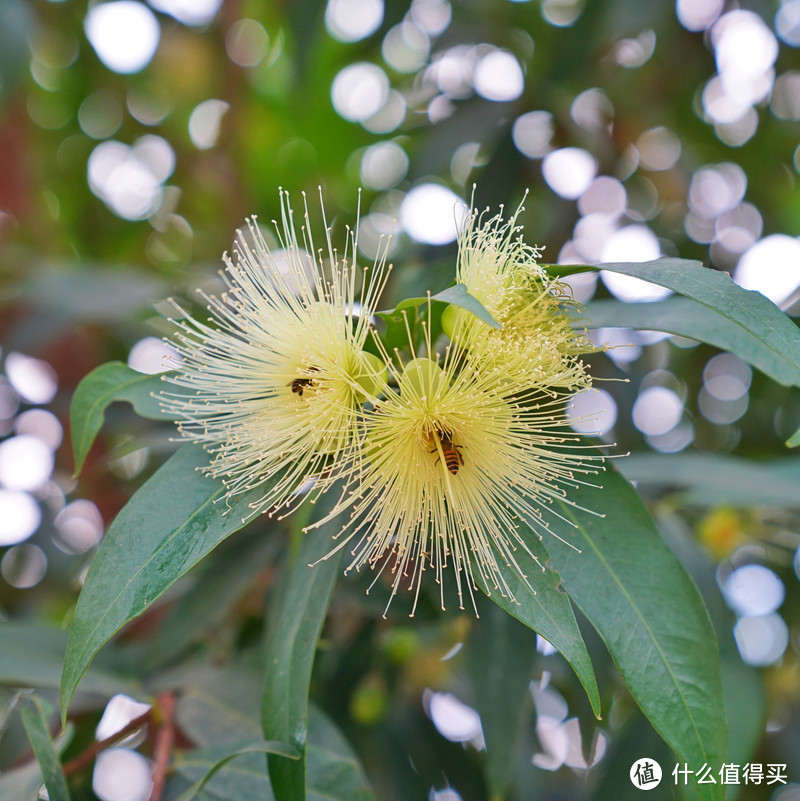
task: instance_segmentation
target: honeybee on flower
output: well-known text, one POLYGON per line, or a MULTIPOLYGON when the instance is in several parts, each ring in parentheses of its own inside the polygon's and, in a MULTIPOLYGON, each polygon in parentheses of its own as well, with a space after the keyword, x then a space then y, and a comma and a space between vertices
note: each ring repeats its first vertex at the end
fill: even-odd
POLYGON ((239 231, 231 258, 225 253, 223 279, 228 290, 218 298, 201 293, 211 315, 208 323, 194 318, 177 304, 176 333, 170 340, 182 359, 177 371, 166 380, 191 392, 162 392, 161 405, 179 419, 181 437, 201 443, 212 457, 206 472, 224 482, 230 496, 258 488, 264 493, 252 506, 255 512, 288 510, 303 499, 297 490, 327 471, 358 445, 358 420, 364 399, 381 391, 386 369, 379 359, 365 350, 372 315, 390 269, 382 256, 362 271, 356 266, 357 230, 348 229, 343 253, 335 250, 323 208, 326 248, 316 251, 305 200, 300 240, 288 193, 281 190, 281 223, 275 223, 281 251, 272 252, 253 217, 245 234, 239 231))
POLYGON ((525 576, 514 555, 521 548, 536 560, 527 538, 550 532, 549 517, 562 517, 554 502, 569 504, 569 490, 585 480, 585 474, 596 472, 590 463, 597 457, 587 454, 563 417, 563 398, 535 388, 524 389, 495 370, 483 371, 458 348, 448 344, 441 359, 433 353, 428 327, 424 326, 427 356, 404 361, 396 354, 391 361, 385 352, 391 379, 375 409, 365 415, 362 447, 352 452, 341 472, 351 490, 328 516, 309 528, 313 529, 344 512, 350 516, 335 539, 352 554, 348 570, 368 565, 390 573, 392 596, 405 585, 415 594, 415 608, 424 574, 430 567, 440 585, 441 604, 444 608, 444 571, 452 565, 461 609, 473 593, 477 576, 488 589, 514 598, 506 578, 506 570, 515 571, 535 590, 535 577, 525 576))
POLYGON ((380 350, 391 376, 382 396, 364 417, 362 446, 350 453, 340 468, 350 490, 327 517, 309 528, 314 528, 345 512, 350 516, 335 539, 351 553, 348 570, 368 566, 389 572, 392 596, 404 585, 414 593, 415 609, 426 569, 434 573, 444 608, 444 571, 452 566, 461 609, 477 585, 514 598, 506 576, 512 570, 535 592, 535 577, 525 575, 514 556, 521 548, 537 561, 529 537, 557 536, 549 526, 554 517, 568 523, 558 504, 570 505, 570 491, 587 482, 602 457, 583 445, 564 414, 571 393, 591 387, 591 379, 580 355, 596 350, 583 335, 575 332, 564 305, 574 305, 562 286, 548 278, 536 261, 538 252, 523 242, 516 220, 520 209, 508 222, 499 214, 485 222, 474 210, 459 235, 459 256, 456 278, 502 325, 494 329, 465 308, 449 306, 443 314, 442 324, 450 339, 442 356, 435 353, 428 324, 423 323, 424 355, 417 358, 411 325, 406 317, 409 359, 380 350))
POLYGON ((225 256, 227 292, 218 298, 203 294, 212 318, 206 324, 179 309, 173 342, 183 362, 167 380, 193 393, 163 393, 161 404, 179 418, 182 437, 201 443, 212 457, 206 472, 224 481, 229 496, 259 488, 253 511, 286 514, 306 496, 300 490, 313 483, 317 495, 337 485, 337 499, 329 513, 306 530, 335 519, 342 525, 329 556, 347 546, 352 556, 347 570, 366 566, 389 571, 392 597, 406 584, 414 594, 415 610, 426 569, 434 572, 444 608, 444 573, 452 565, 461 608, 477 586, 514 598, 506 573, 513 570, 535 593, 535 579, 524 574, 516 557, 521 549, 535 559, 529 539, 551 533, 550 520, 564 517, 558 504, 570 505, 570 490, 586 482, 596 460, 571 429, 563 411, 570 393, 592 385, 580 355, 593 349, 586 338, 573 331, 562 288, 536 264, 537 251, 523 243, 515 215, 507 222, 499 214, 485 222, 474 210, 460 234, 456 277, 501 325, 496 330, 465 309, 450 306, 442 315, 442 326, 450 339, 441 356, 431 340, 432 302, 422 325, 423 352, 416 352, 417 332, 406 317, 407 355, 396 349, 390 354, 371 322, 389 271, 383 255, 361 273, 356 266, 357 230, 348 232, 344 253, 338 254, 325 221, 326 249, 316 252, 305 207, 301 246, 287 193, 281 192, 280 253, 271 251, 253 219, 248 222, 248 236, 239 234, 232 258, 225 256))

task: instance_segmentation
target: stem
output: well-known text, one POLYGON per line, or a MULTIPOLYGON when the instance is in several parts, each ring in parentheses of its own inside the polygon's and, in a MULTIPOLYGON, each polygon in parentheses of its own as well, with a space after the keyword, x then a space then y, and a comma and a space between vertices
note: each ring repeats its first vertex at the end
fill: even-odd
POLYGON ((175 700, 174 694, 168 693, 163 693, 158 696, 158 705, 162 718, 162 723, 156 736, 154 755, 155 759, 155 766, 153 774, 153 787, 149 801, 161 801, 165 784, 168 767, 175 734, 174 720, 175 700))
POLYGON ((81 753, 62 766, 63 774, 69 775, 79 772, 90 764, 99 753, 113 745, 125 736, 137 730, 149 722, 152 716, 152 708, 130 722, 117 732, 101 741, 94 742, 81 753))

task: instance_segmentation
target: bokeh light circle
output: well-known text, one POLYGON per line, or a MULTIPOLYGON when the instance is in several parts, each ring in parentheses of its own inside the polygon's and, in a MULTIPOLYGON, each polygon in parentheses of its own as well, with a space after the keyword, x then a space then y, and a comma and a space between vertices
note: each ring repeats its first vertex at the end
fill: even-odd
POLYGON ((105 66, 116 73, 129 74, 138 72, 148 65, 155 53, 160 39, 160 27, 157 19, 150 9, 135 0, 114 0, 90 7, 84 22, 85 33, 96 53, 105 66))
POLYGON ((331 90, 331 99, 336 112, 345 119, 352 121, 363 121, 373 116, 382 108, 389 94, 390 87, 388 78, 383 70, 376 65, 368 62, 357 62, 342 69, 334 78, 331 90))
POLYGON ((411 237, 420 242, 436 245, 444 245, 456 239, 458 229, 464 219, 467 209, 463 201, 449 189, 438 184, 426 183, 413 188, 404 198, 401 205, 401 222, 403 227, 411 237))

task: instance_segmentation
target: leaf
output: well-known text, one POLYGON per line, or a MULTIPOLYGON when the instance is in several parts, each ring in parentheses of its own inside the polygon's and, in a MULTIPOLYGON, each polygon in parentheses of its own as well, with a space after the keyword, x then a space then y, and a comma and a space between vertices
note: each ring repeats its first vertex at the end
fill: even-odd
POLYGON ((189 789, 180 795, 176 801, 183 801, 201 794, 225 801, 240 801, 244 799, 259 801, 275 801, 266 772, 263 754, 238 751, 231 755, 232 745, 203 748, 177 755, 174 761, 174 768, 179 774, 193 783, 189 789))
MULTIPOLYGON (((10 622, 0 624, 0 684, 17 687, 57 688, 62 668, 64 652, 67 640, 67 632, 61 629, 31 622, 26 623, 10 622)), ((120 692, 135 696, 142 695, 141 685, 125 676, 114 673, 108 659, 95 664, 88 670, 81 688, 108 698, 120 692)))
POLYGON ((88 453, 104 422, 106 408, 114 401, 129 401, 140 416, 158 420, 172 419, 171 415, 164 412, 154 397, 163 387, 160 375, 143 374, 128 367, 120 362, 109 362, 98 367, 85 376, 76 389, 71 402, 70 417, 73 451, 75 462, 75 476, 79 474, 88 453))
POLYGON ((620 469, 627 478, 649 485, 686 488, 680 499, 685 504, 703 506, 718 506, 723 504, 740 507, 747 507, 759 505, 800 509, 800 494, 797 489, 800 482, 800 465, 796 459, 783 459, 766 462, 756 462, 737 457, 700 453, 668 454, 639 453, 621 460, 620 469))
POLYGON ((307 751, 308 761, 307 765, 309 801, 374 801, 374 796, 370 789, 359 761, 341 732, 331 719, 312 704, 309 709, 309 742, 307 751))
POLYGON ((549 273, 564 275, 590 270, 604 270, 634 277, 668 288, 713 310, 729 320, 744 332, 756 338, 777 367, 769 374, 784 385, 800 385, 800 330, 774 303, 758 292, 744 289, 736 284, 727 273, 704 267, 699 261, 671 258, 661 258, 656 260, 639 263, 609 263, 598 265, 569 265, 564 269, 558 265, 544 265, 549 273))
POLYGON ((50 801, 70 801, 70 795, 62 768, 54 745, 49 733, 45 712, 39 699, 31 695, 28 699, 32 706, 27 706, 20 711, 22 721, 40 768, 50 801))
MULTIPOLYGON (((615 471, 609 470, 592 481, 600 487, 581 486, 570 499, 584 509, 561 504, 560 513, 574 522, 574 530, 554 519, 550 525, 583 552, 579 553, 553 537, 546 543, 569 595, 601 635, 636 702, 667 744, 696 772, 705 762, 718 771, 727 753, 727 723, 722 698, 719 654, 713 629, 698 590, 676 557, 663 542, 652 520, 634 489, 615 471), (606 514, 601 518, 582 509, 606 514)), ((724 788, 705 784, 698 787, 701 797, 710 801, 723 798, 724 788)))
MULTIPOLYGON (((236 744, 259 739, 260 727, 258 720, 259 709, 251 702, 261 687, 261 677, 251 669, 236 666, 223 669, 203 667, 181 675, 182 687, 177 710, 177 721, 184 734, 204 748, 179 756, 175 768, 190 781, 198 781, 213 762, 234 750, 236 744)), ((307 757, 308 793, 310 801, 367 801, 372 798, 360 764, 339 730, 322 712, 312 705, 309 710, 307 757)), ((242 756, 222 769, 207 785, 206 790, 217 797, 234 801, 253 798, 273 798, 262 757, 252 754, 242 756)))
POLYGON ((290 761, 274 756, 267 757, 274 792, 281 801, 306 801, 306 749, 308 718, 308 698, 311 672, 318 641, 336 581, 341 569, 342 551, 328 559, 323 559, 333 548, 327 525, 318 530, 304 535, 294 563, 289 570, 287 581, 268 636, 262 705, 262 725, 265 739, 287 742, 297 747, 301 755, 300 761, 290 761))
MULTIPOLYGON (((476 572, 475 579, 481 589, 491 600, 525 625, 549 641, 564 657, 574 670, 586 692, 595 715, 600 719, 601 709, 599 693, 591 662, 567 595, 559 589, 561 579, 553 569, 543 571, 531 556, 521 548, 514 554, 517 562, 535 590, 535 595, 515 571, 507 571, 505 579, 517 602, 493 589, 490 593, 476 572)), ((535 533, 531 532, 525 538, 533 554, 537 556, 542 564, 546 564, 549 558, 547 552, 535 533)))
MULTIPOLYGON (((208 752, 199 754, 194 753, 184 764, 204 764, 212 763, 210 767, 205 768, 205 773, 191 788, 181 795, 179 801, 190 801, 196 797, 214 777, 233 760, 249 754, 275 754, 290 759, 298 759, 295 749, 284 743, 259 740, 236 747, 233 751, 220 756, 208 752)), ((239 797, 255 797, 255 793, 249 792, 245 795, 239 795, 239 797)), ((265 777, 262 770, 259 776, 263 783, 265 777)), ((237 793, 242 793, 245 788, 237 788, 237 793)))
POLYGON ((785 443, 787 447, 792 448, 800 446, 800 429, 798 429, 785 443))
POLYGON ((684 297, 673 297, 665 300, 651 303, 626 303, 614 300, 591 301, 579 317, 591 327, 624 327, 642 330, 657 330, 689 338, 734 353, 780 384, 797 383, 800 379, 800 370, 795 370, 782 354, 767 346, 757 337, 726 317, 711 308, 684 297), (793 374, 795 378, 790 381, 787 377, 793 374))
POLYGON ((735 725, 731 727, 728 761, 738 765, 744 765, 752 760, 764 732, 768 714, 766 691, 758 672, 742 663, 737 654, 731 654, 730 658, 722 660, 722 678, 725 701, 729 721, 735 721, 735 725))
POLYGON ((265 491, 261 488, 223 502, 227 491, 220 481, 205 476, 198 470, 209 462, 207 454, 197 445, 185 444, 149 479, 118 514, 97 551, 80 595, 70 627, 60 693, 62 719, 66 718, 70 701, 81 677, 97 652, 120 628, 143 612, 172 584, 222 541, 244 525, 244 519, 250 512, 249 505, 265 491))
POLYGON ((42 773, 39 765, 35 760, 23 766, 5 771, 0 774, 0 798, 10 801, 32 801, 38 798, 38 791, 42 784, 42 773))
POLYGON ((511 781, 521 743, 523 722, 528 709, 528 692, 536 651, 536 637, 497 605, 491 605, 473 625, 466 651, 466 667, 471 681, 476 709, 480 716, 486 747, 485 762, 490 798, 502 799, 511 781))
POLYGON ((169 612, 148 644, 142 659, 148 668, 164 664, 173 659, 198 639, 211 627, 227 614, 232 604, 244 594, 252 584, 253 580, 267 562, 267 554, 274 548, 275 540, 265 537, 263 531, 251 529, 226 543, 226 547, 216 554, 213 562, 198 577, 196 582, 169 612))
POLYGON ((377 312, 382 317, 386 320, 399 317, 402 311, 427 303, 429 299, 433 301, 438 301, 463 308, 469 311, 489 326, 498 329, 502 328, 501 324, 494 319, 477 298, 469 294, 465 285, 457 284, 434 295, 422 297, 409 298, 398 303, 395 309, 377 312))

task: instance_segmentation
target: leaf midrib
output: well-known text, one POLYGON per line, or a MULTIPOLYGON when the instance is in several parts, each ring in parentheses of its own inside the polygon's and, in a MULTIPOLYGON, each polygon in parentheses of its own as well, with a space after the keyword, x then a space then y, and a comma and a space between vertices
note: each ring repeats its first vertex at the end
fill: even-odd
MULTIPOLYGON (((114 401, 116 395, 132 386, 152 378, 150 374, 140 374, 122 383, 116 385, 110 388, 104 393, 95 397, 95 400, 88 406, 88 412, 83 419, 80 432, 80 438, 81 454, 85 459, 87 433, 89 429, 88 422, 96 417, 98 407, 101 407, 101 417, 105 414, 105 409, 110 403, 114 401)), ((117 365, 124 367, 121 362, 117 365)))
POLYGON ((674 684, 684 706, 704 758, 708 756, 690 707, 675 674, 672 669, 654 634, 631 597, 602 553, 596 546, 594 542, 589 536, 584 526, 580 524, 567 508, 562 503, 562 509, 572 520, 610 575, 620 589, 643 626, 648 633, 653 644, 674 684))
POLYGON ((113 601, 100 617, 86 639, 84 647, 78 654, 82 662, 90 646, 88 645, 105 619, 115 606, 119 599, 123 595, 134 580, 179 533, 188 527, 203 510, 219 496, 225 492, 224 486, 220 485, 183 523, 172 531, 152 553, 148 559, 129 578, 123 585, 118 594, 114 597, 113 601))
MULTIPOLYGON (((781 351, 778 346, 773 344, 737 319, 733 319, 721 311, 708 300, 704 300, 694 295, 688 295, 684 292, 665 282, 664 278, 659 279, 655 275, 651 278, 643 279, 675 291, 680 295, 687 297, 721 314, 755 337, 765 345, 768 349, 777 354, 795 367, 800 369, 800 363, 781 351)), ((714 279, 714 283, 702 283, 698 278, 687 271, 686 282, 710 291, 723 300, 723 307, 734 307, 745 312, 744 320, 751 314, 751 310, 741 302, 737 296, 724 293, 717 284, 718 279, 714 279)), ((782 334, 773 327, 771 320, 759 318, 759 322, 766 322, 766 326, 770 333, 776 337, 780 338, 782 334)), ((608 269, 602 265, 594 265, 593 270, 608 269)), ((617 272, 626 275, 630 273, 609 269, 609 272, 617 272)), ((752 291, 741 289, 745 292, 752 291)))

